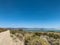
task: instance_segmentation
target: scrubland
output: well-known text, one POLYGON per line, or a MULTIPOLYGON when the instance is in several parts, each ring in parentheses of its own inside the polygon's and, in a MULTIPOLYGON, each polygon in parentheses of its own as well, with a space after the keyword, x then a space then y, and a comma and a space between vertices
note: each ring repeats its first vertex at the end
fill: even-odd
MULTIPOLYGON (((23 40, 24 37, 24 45, 60 45, 60 33, 58 32, 31 32, 33 31, 29 32, 21 30, 10 30, 11 38, 12 36, 12 39, 14 34, 19 40, 23 40)), ((0 32, 7 31, 5 30, 0 30, 0 32)), ((14 38, 14 40, 15 40, 15 39, 14 38)))

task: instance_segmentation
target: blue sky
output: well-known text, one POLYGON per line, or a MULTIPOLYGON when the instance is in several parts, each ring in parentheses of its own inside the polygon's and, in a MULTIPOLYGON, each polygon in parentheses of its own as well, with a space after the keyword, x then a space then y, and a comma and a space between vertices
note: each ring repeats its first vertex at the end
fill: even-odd
POLYGON ((31 28, 32 26, 32 28, 36 27, 40 28, 44 27, 42 28, 59 28, 60 26, 60 0, 0 0, 0 27, 24 27, 31 28))

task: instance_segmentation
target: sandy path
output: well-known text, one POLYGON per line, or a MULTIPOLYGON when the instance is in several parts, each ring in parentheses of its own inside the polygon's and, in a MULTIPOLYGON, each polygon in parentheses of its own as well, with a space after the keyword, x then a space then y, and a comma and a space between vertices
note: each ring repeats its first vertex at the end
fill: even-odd
POLYGON ((5 31, 5 32, 0 33, 0 45, 14 45, 13 42, 12 37, 11 39, 9 31, 5 31))
POLYGON ((9 31, 1 32, 0 35, 0 45, 23 45, 19 43, 22 42, 18 40, 18 38, 16 43, 12 38, 11 36, 10 38, 10 31, 8 30, 9 31))

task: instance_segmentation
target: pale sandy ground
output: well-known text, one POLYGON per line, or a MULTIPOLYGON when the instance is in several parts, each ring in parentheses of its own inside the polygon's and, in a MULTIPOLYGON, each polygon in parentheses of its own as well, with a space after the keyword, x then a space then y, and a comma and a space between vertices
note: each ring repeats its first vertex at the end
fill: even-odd
POLYGON ((20 41, 19 39, 15 37, 17 39, 13 40, 13 39, 10 35, 10 31, 8 30, 9 31, 1 32, 0 35, 0 45, 24 45, 24 41, 20 41))

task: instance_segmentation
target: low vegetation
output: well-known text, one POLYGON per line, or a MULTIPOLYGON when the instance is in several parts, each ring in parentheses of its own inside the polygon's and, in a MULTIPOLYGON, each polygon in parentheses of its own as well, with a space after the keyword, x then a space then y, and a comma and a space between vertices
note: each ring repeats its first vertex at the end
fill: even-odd
MULTIPOLYGON (((10 33, 16 35, 17 37, 22 39, 22 37, 24 37, 25 45, 60 45, 60 33, 58 32, 28 32, 21 30, 10 30, 10 33), (22 36, 19 35, 22 34, 22 36)), ((0 32, 5 31, 7 30, 0 30, 0 32)), ((13 36, 12 35, 12 37, 13 37, 13 36)))

